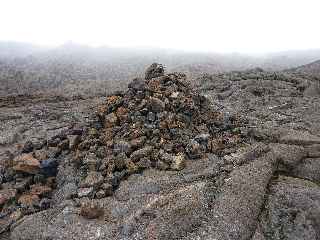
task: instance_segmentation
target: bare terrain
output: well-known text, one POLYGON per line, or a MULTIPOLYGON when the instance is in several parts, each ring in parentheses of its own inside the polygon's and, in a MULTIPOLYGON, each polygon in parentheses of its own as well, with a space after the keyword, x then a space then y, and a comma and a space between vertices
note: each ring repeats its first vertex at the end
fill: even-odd
POLYGON ((210 74, 222 73, 227 71, 244 70, 260 67, 267 71, 278 71, 292 68, 307 64, 320 59, 320 50, 293 51, 251 56, 242 54, 236 54, 200 53, 177 51, 166 49, 133 49, 102 47, 95 48, 69 43, 56 48, 42 48, 28 44, 7 42, 0 42, 0 96, 7 96, 23 94, 37 94, 41 93, 58 95, 66 97, 87 97, 104 96, 113 91, 125 89, 128 83, 135 77, 142 76, 145 69, 153 62, 160 62, 165 65, 168 72, 182 72, 186 74, 191 82, 195 82, 198 77, 205 73, 210 74))
POLYGON ((320 239, 320 97, 319 62, 315 62, 320 56, 315 54, 276 55, 256 61, 249 57, 194 56, 147 53, 146 56, 114 53, 118 60, 82 58, 73 54, 49 54, 32 49, 12 59, 4 55, 0 65, 1 88, 0 107, 0 239, 124 239, 185 239, 250 240, 320 239), (164 63, 165 67, 159 64, 150 65, 154 61, 164 63))

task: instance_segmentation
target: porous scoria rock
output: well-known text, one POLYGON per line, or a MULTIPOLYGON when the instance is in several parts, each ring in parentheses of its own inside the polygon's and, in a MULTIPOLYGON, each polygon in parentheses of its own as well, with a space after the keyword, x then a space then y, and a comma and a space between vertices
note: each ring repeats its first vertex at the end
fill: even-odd
POLYGON ((17 156, 14 160, 14 164, 13 169, 17 171, 26 172, 26 173, 35 174, 39 172, 40 168, 40 162, 31 155, 33 154, 23 154, 19 156, 17 156))
POLYGON ((148 80, 152 79, 153 78, 159 77, 164 75, 164 69, 163 65, 157 63, 153 63, 152 65, 147 68, 145 75, 145 79, 148 80))
POLYGON ((115 190, 121 181, 129 176, 150 168, 179 171, 183 170, 187 163, 187 160, 204 158, 207 153, 223 154, 224 150, 235 146, 244 140, 241 131, 233 131, 241 122, 236 116, 228 117, 212 108, 209 101, 204 97, 193 91, 186 81, 186 76, 180 73, 164 74, 163 66, 159 64, 153 64, 146 70, 146 80, 137 78, 130 83, 127 91, 108 96, 104 105, 98 107, 97 114, 99 124, 89 127, 82 135, 78 147, 74 151, 74 159, 77 164, 77 168, 82 172, 84 179, 79 186, 85 188, 94 187, 94 193, 79 195, 103 198, 102 182, 111 184, 115 190), (213 147, 213 142, 217 142, 219 147, 213 147), (100 174, 99 178, 92 178, 94 172, 94 176, 100 174))

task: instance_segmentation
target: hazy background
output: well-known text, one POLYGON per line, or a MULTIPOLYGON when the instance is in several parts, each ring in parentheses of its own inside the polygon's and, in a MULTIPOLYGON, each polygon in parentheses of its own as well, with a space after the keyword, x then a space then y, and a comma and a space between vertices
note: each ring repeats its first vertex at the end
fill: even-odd
POLYGON ((145 68, 153 62, 159 62, 165 65, 168 71, 182 71, 188 75, 190 82, 195 82, 204 74, 214 74, 227 71, 244 70, 259 67, 267 71, 280 71, 311 63, 320 59, 320 33, 319 29, 320 17, 320 2, 316 0, 297 1, 293 0, 173 0, 154 1, 150 0, 54 0, 2 0, 0 10, 0 97, 21 94, 57 94, 69 97, 75 96, 88 97, 104 95, 108 92, 124 88, 132 78, 143 75, 145 68))
POLYGON ((135 46, 169 48, 198 51, 261 53, 262 52, 320 48, 319 14, 320 4, 319 0, 195 0, 164 0, 160 1, 150 0, 50 0, 2 0, 0 11, 0 40, 11 40, 35 43, 50 46, 57 46, 68 41, 95 46, 106 45, 114 47, 137 47, 135 46))

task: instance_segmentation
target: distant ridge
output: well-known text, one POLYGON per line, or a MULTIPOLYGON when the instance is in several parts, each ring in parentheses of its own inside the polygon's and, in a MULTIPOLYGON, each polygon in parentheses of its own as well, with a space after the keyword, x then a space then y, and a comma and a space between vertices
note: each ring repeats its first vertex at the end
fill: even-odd
POLYGON ((303 65, 295 68, 290 69, 290 71, 293 71, 299 73, 310 75, 315 77, 319 77, 320 79, 320 60, 319 60, 312 62, 308 64, 303 65))
POLYGON ((0 58, 21 58, 25 57, 29 55, 35 54, 42 51, 46 49, 46 48, 41 47, 34 45, 30 43, 17 42, 11 41, 0 41, 0 58))

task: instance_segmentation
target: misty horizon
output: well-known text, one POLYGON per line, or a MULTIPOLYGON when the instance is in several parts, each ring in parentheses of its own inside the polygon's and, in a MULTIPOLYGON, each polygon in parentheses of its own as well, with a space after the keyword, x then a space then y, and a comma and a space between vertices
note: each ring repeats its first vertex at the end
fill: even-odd
POLYGON ((298 50, 316 49, 320 48, 320 34, 316 31, 319 18, 317 11, 320 5, 317 1, 310 0, 302 2, 298 1, 257 1, 247 0, 239 2, 230 0, 221 2, 213 1, 173 1, 164 1, 160 2, 142 0, 138 1, 80 1, 41 1, 33 0, 25 2, 14 0, 2 4, 0 15, 1 28, 0 41, 8 41, 25 42, 44 47, 57 47, 69 42, 85 46, 96 47, 151 49, 165 49, 192 52, 259 54, 298 50))
POLYGON ((241 1, 227 0, 222 2, 204 0, 173 1, 165 0, 161 2, 142 0, 132 2, 127 0, 107 1, 94 0, 90 1, 65 1, 31 0, 27 2, 13 0, 3 4, 0 13, 1 32, 0 37, 0 80, 6 83, 0 91, 2 95, 41 91, 46 92, 47 88, 63 94, 83 94, 91 96, 105 93, 104 89, 122 89, 132 77, 142 75, 145 68, 153 62, 161 63, 166 67, 166 71, 183 72, 195 83, 204 74, 216 74, 232 71, 241 71, 258 68, 268 71, 284 71, 320 61, 320 34, 316 31, 319 18, 316 10, 319 4, 312 0, 307 0, 308 4, 295 1, 259 1, 247 0, 241 1), (21 86, 17 84, 9 79, 21 79, 21 86), (73 91, 75 82, 77 86, 77 91, 73 91))
MULTIPOLYGON (((42 44, 34 43, 25 41, 9 40, 0 40, 1 47, 8 45, 7 51, 12 46, 20 46, 22 47, 27 46, 34 49, 35 53, 67 48, 65 49, 74 50, 76 49, 84 51, 85 49, 94 51, 97 50, 113 50, 139 52, 159 52, 173 54, 171 53, 184 54, 214 55, 239 55, 251 57, 265 57, 274 55, 289 54, 296 54, 315 51, 320 51, 320 47, 310 48, 303 48, 276 50, 271 51, 252 52, 230 51, 199 50, 191 49, 184 49, 155 46, 142 45, 140 46, 115 46, 104 44, 94 46, 87 44, 81 43, 74 41, 67 41, 63 43, 54 45, 42 44)), ((17 50, 16 47, 12 49, 17 50)))

